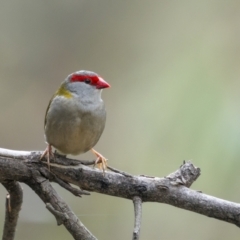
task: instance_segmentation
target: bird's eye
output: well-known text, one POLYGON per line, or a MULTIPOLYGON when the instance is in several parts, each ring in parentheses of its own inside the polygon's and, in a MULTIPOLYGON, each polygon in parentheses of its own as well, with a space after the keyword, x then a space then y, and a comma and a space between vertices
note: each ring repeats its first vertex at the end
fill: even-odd
POLYGON ((91 83, 91 79, 85 79, 84 81, 86 84, 90 84, 91 83))

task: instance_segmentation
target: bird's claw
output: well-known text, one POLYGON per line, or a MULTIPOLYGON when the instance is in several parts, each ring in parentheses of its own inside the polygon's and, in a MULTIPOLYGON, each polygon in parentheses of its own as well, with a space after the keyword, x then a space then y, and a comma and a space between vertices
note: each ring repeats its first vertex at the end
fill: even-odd
POLYGON ((99 169, 101 169, 103 171, 103 175, 105 175, 105 172, 107 168, 107 163, 108 159, 107 159, 99 153, 93 149, 92 148, 93 153, 97 156, 97 158, 93 166, 94 167, 97 165, 99 169))
POLYGON ((53 158, 54 156, 53 151, 52 153, 52 148, 50 144, 49 143, 47 147, 41 156, 40 159, 41 161, 46 155, 48 167, 48 168, 50 172, 50 158, 53 158))
POLYGON ((104 173, 107 168, 107 160, 109 159, 107 159, 103 157, 104 158, 98 157, 95 162, 94 165, 95 168, 96 164, 100 170, 101 168, 103 171, 104 173))

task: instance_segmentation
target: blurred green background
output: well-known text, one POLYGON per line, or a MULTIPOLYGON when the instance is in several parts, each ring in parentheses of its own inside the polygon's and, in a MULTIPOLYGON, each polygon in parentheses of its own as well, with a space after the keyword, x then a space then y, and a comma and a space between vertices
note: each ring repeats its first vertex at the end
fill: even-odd
MULTIPOLYGON (((106 127, 96 149, 109 159, 110 165, 133 174, 143 174, 157 176, 165 176, 174 171, 181 165, 182 161, 191 159, 195 165, 201 168, 203 174, 192 187, 214 196, 236 202, 240 202, 240 180, 239 176, 240 162, 240 80, 240 1, 176 1, 135 1, 88 1, 42 1, 18 0, 2 1, 0 7, 0 107, 1 111, 0 126, 0 147, 23 150, 44 150, 46 146, 43 135, 43 120, 48 101, 65 77, 72 72, 82 69, 92 70, 100 74, 112 87, 103 92, 108 114, 106 127)), ((239 230, 236 226, 167 205, 146 202, 143 206, 143 218, 141 236, 142 240, 205 239, 239 239, 239 230)), ((53 185, 83 222, 97 238, 107 240, 131 239, 133 227, 133 207, 131 201, 94 193, 79 199, 57 186, 53 185)), ((35 239, 52 239, 67 240, 72 238, 63 226, 57 227, 55 220, 31 189, 24 185, 24 201, 17 230, 16 240, 35 239)), ((5 189, 0 187, 0 224, 2 229, 4 215, 5 189)), ((93 155, 89 153, 78 157, 80 159, 93 159, 93 155)))

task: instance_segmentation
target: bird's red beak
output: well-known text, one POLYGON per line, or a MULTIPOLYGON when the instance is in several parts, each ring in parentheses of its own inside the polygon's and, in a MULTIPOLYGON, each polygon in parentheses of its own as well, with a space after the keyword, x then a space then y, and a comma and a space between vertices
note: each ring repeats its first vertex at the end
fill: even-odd
POLYGON ((98 76, 99 81, 97 83, 97 87, 96 85, 97 89, 109 88, 110 86, 103 78, 99 77, 98 76))

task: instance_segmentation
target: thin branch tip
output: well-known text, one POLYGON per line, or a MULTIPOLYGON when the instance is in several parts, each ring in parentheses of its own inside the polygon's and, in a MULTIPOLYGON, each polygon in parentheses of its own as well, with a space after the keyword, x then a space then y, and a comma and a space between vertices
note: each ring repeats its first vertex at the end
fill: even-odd
POLYGON ((140 236, 141 223, 142 213, 142 199, 138 196, 134 196, 133 198, 134 210, 135 215, 134 213, 135 218, 134 223, 133 238, 131 239, 135 240, 139 240, 140 236))

